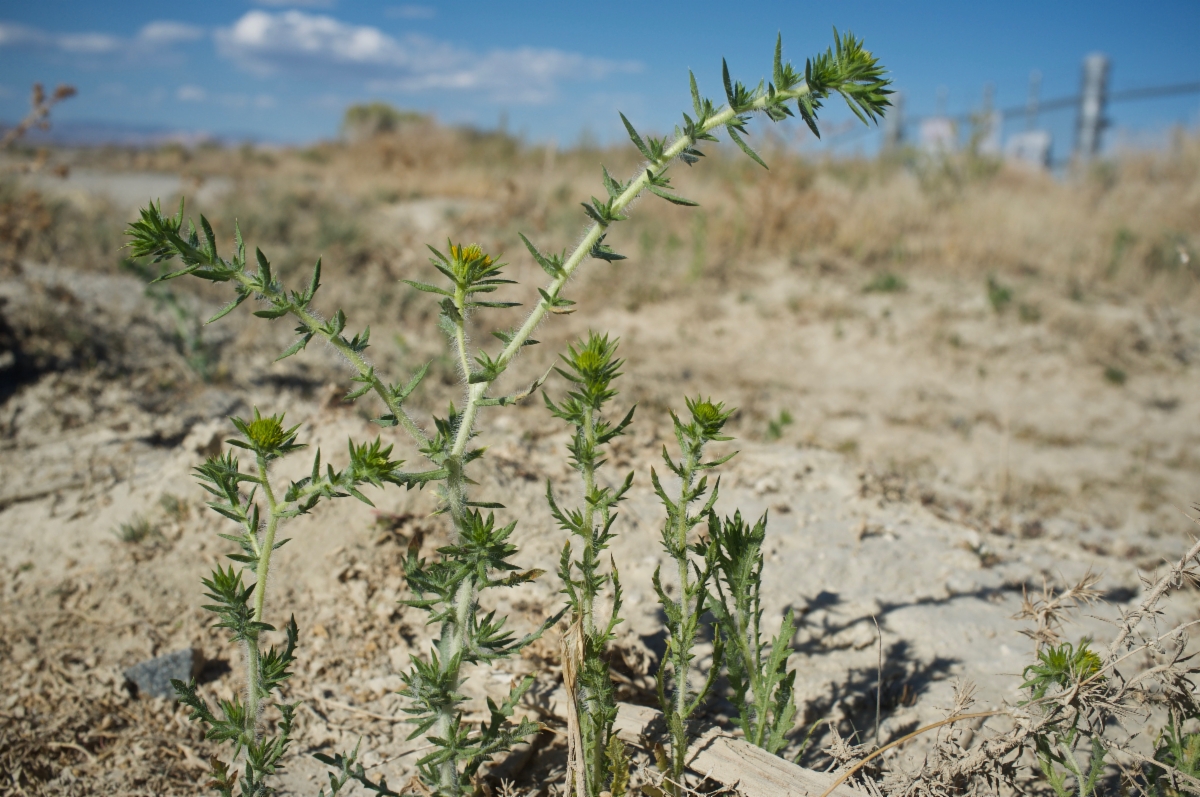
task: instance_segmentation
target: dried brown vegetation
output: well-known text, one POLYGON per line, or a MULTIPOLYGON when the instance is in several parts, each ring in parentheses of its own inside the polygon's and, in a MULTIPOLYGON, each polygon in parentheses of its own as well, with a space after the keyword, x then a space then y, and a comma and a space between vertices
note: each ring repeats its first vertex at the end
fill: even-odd
MULTIPOLYGON (((990 572, 1033 557, 1024 582, 1012 575, 1011 594, 1026 586, 1094 565, 1142 605, 1131 571, 1180 557, 1189 545, 1174 508, 1196 497, 1197 292, 1200 244, 1200 139, 1180 135, 1169 152, 1134 154, 1058 179, 965 159, 934 163, 909 152, 881 162, 809 160, 776 146, 763 149, 770 173, 718 151, 704 168, 678 175, 679 191, 701 202, 700 217, 660 203, 639 203, 623 233, 628 261, 581 276, 570 288, 585 318, 623 337, 629 396, 649 418, 685 390, 718 390, 742 411, 729 422, 739 437, 843 452, 862 469, 857 501, 881 507, 918 507, 971 532, 969 551, 990 572), (988 277, 1012 298, 989 302, 988 277), (769 431, 783 409, 795 422, 769 431), (701 338, 685 350, 680 329, 701 338)), ((53 448, 70 432, 89 435, 87 461, 41 491, 22 472, 8 478, 0 498, 0 523, 79 536, 90 515, 104 516, 104 533, 143 509, 125 490, 138 455, 153 459, 196 426, 253 401, 308 401, 338 434, 359 421, 323 387, 341 373, 332 355, 275 367, 259 380, 237 378, 287 331, 235 322, 236 340, 205 386, 167 341, 173 327, 122 271, 119 232, 140 196, 105 195, 9 176, 0 188, 0 375, 2 467, 30 455, 44 473, 78 455, 53 448), (119 293, 129 301, 107 317, 97 312, 119 293), (73 292, 56 269, 90 280, 73 292), (136 328, 133 346, 106 345, 136 328)), ((596 160, 623 174, 635 166, 627 152, 531 147, 507 137, 417 123, 350 145, 330 142, 299 150, 201 148, 59 152, 76 175, 172 175, 211 218, 234 219, 287 275, 325 258, 331 304, 372 317, 377 360, 405 367, 438 356, 439 341, 427 339, 431 309, 397 281, 427 273, 424 243, 447 235, 509 250, 514 278, 525 282, 537 269, 512 249, 516 230, 537 231, 546 248, 569 246, 581 233, 574 202, 593 193, 596 160)), ((167 620, 125 609, 164 599, 139 582, 71 590, 93 562, 29 571, 25 535, 3 562, 0 680, 17 685, 0 709, 0 786, 30 793, 194 793, 194 765, 210 752, 169 708, 130 697, 114 674, 137 658, 207 637, 195 605, 194 573, 214 552, 192 548, 209 529, 195 511, 154 551, 106 545, 117 573, 180 571, 162 584, 180 611, 167 620)), ((302 750, 345 744, 359 723, 381 749, 402 735, 379 675, 424 632, 380 608, 403 591, 396 560, 413 529, 411 518, 337 554, 332 581, 346 616, 319 615, 297 686, 310 701, 302 750)), ((916 770, 887 757, 877 787, 889 794, 952 794, 988 782, 1032 788, 1030 760, 1012 756, 1011 734, 983 729, 971 739, 948 729, 916 770)), ((544 478, 555 431, 544 421, 519 412, 513 426, 486 430, 503 445, 498 484, 515 492, 544 478)), ((1117 702, 1144 696, 1110 678, 1102 688, 1056 704, 1101 724, 1117 702)), ((838 745, 834 732, 850 739, 849 711, 804 759, 809 766, 850 765, 870 750, 838 745)), ((743 478, 775 516, 799 515, 787 483, 770 471, 743 478)), ((1028 604, 1036 643, 1056 645, 1059 592, 1028 604)), ((1169 637, 1126 661, 1176 675, 1185 649, 1169 637)), ((613 456, 618 469, 657 450, 666 427, 647 431, 613 456)), ((222 296, 188 286, 180 301, 198 314, 215 309, 222 296)), ((569 319, 542 337, 548 354, 586 329, 569 319)), ((884 698, 899 714, 923 687, 913 679, 884 698)), ((892 528, 864 520, 856 545, 882 544, 892 528)), ((547 362, 529 354, 513 381, 544 372, 547 362)), ((1121 764, 1132 773, 1145 749, 1134 740, 1121 764)), ((509 609, 531 615, 552 608, 531 598, 509 609)), ((435 359, 435 373, 456 384, 453 363, 435 359)), ((1046 715, 1030 714, 1014 726, 1028 735, 1046 715)), ((873 713, 874 672, 860 688, 873 713)), ((824 708, 800 706, 809 726, 824 708)), ((517 672, 552 669, 531 658, 517 672)), ((234 660, 237 652, 213 649, 211 659, 234 660)))

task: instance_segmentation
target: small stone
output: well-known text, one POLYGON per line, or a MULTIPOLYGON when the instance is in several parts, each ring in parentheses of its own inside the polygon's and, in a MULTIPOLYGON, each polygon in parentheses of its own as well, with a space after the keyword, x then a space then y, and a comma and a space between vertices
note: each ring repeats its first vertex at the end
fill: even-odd
POLYGON ((203 664, 202 657, 198 651, 190 648, 166 654, 134 665, 124 671, 125 678, 136 687, 138 694, 152 697, 175 698, 175 691, 170 683, 173 678, 186 682, 197 675, 203 664))

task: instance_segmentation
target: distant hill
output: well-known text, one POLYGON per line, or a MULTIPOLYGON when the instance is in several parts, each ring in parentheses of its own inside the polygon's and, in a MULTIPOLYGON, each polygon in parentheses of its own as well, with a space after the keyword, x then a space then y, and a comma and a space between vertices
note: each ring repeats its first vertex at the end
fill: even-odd
MULTIPOLYGON (((206 131, 182 129, 156 125, 143 125, 95 120, 65 120, 52 122, 50 130, 30 130, 22 140, 32 144, 47 144, 61 146, 97 146, 110 145, 131 147, 154 146, 173 142, 191 146, 205 143, 232 144, 261 141, 260 137, 249 134, 216 134, 206 131)), ((11 121, 0 122, 0 134, 14 125, 11 121)))

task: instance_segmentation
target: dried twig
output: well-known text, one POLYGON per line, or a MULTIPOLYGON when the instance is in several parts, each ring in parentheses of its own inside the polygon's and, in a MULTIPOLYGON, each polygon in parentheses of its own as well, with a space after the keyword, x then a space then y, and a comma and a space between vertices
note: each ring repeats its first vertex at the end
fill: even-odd
POLYGON ((995 710, 991 711, 956 715, 922 727, 872 752, 836 779, 820 797, 829 797, 835 789, 855 774, 869 762, 883 753, 931 730, 966 719, 989 717, 1004 713, 1004 711, 995 710))
POLYGON ((34 83, 32 91, 30 113, 16 125, 8 130, 0 139, 0 150, 9 147, 26 134, 31 128, 48 129, 49 125, 48 116, 51 108, 58 103, 75 95, 77 91, 74 87, 64 84, 60 84, 51 95, 47 96, 41 83, 34 83))
MULTIPOLYGON (((1194 569, 1188 567, 1188 563, 1200 556, 1200 540, 1197 540, 1190 550, 1172 565, 1168 573, 1157 580, 1138 608, 1130 612, 1123 614, 1119 630, 1109 649, 1109 657, 1114 658, 1141 621, 1154 613, 1154 608, 1160 599, 1172 589, 1181 587, 1185 580, 1195 583, 1200 583, 1200 579, 1194 569)), ((1190 518, 1199 525, 1200 521, 1190 518)))

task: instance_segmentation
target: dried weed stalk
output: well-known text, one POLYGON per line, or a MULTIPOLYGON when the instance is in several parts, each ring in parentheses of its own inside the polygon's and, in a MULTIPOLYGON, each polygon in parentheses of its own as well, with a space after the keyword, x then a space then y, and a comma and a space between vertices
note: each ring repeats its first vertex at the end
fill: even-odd
POLYGON ((1022 632, 1037 642, 1036 660, 1024 670, 1026 700, 997 711, 971 712, 972 686, 957 687, 955 704, 944 720, 922 728, 876 751, 850 747, 836 737, 828 753, 843 772, 836 785, 856 775, 868 792, 889 797, 948 797, 958 795, 1049 792, 1057 797, 1086 797, 1111 791, 1153 797, 1200 793, 1200 708, 1194 680, 1200 669, 1188 647, 1187 629, 1200 621, 1181 622, 1160 633, 1163 601, 1174 591, 1200 585, 1200 545, 1199 541, 1164 573, 1144 576, 1145 596, 1136 608, 1122 613, 1115 622, 1118 632, 1106 652, 1096 651, 1087 637, 1076 643, 1064 641, 1064 626, 1073 610, 1098 602, 1097 577, 1090 572, 1061 593, 1045 584, 1039 596, 1026 595, 1017 618, 1031 620, 1034 626, 1022 632), (930 751, 913 771, 894 764, 878 775, 864 775, 865 765, 908 740, 938 730, 930 751), (966 748, 955 733, 942 733, 957 721, 1006 714, 1013 726, 966 748), (1134 729, 1149 722, 1160 728, 1154 735, 1134 729))
MULTIPOLYGON (((47 95, 41 83, 33 83, 31 95, 31 110, 23 119, 0 136, 0 150, 6 149, 13 145, 32 129, 48 130, 50 125, 49 115, 52 108, 59 103, 75 95, 78 91, 72 86, 60 84, 51 95, 47 95)), ((20 171, 36 172, 44 168, 47 162, 47 151, 41 150, 33 162, 22 166, 20 171)), ((61 176, 66 177, 66 167, 62 166, 56 171, 61 176)))

